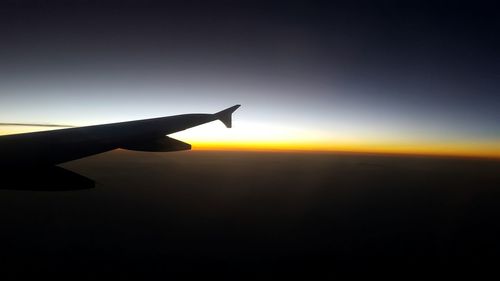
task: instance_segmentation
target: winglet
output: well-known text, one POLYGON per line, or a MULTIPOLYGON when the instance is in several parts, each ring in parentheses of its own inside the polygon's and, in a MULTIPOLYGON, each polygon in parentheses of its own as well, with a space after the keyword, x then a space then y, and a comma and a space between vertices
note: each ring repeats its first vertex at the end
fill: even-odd
POLYGON ((227 128, 231 128, 232 126, 232 113, 242 105, 236 105, 221 111, 214 114, 216 118, 222 122, 227 128))

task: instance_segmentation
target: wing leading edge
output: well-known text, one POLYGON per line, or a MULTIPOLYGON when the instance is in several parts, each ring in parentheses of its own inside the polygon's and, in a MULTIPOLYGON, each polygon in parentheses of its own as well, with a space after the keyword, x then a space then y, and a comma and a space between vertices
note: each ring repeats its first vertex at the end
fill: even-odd
POLYGON ((191 149, 189 144, 167 137, 166 135, 187 129, 213 121, 220 120, 228 128, 232 128, 232 113, 241 106, 239 104, 213 114, 188 114, 118 123, 56 130, 50 131, 10 135, 0 137, 0 168, 41 167, 55 165, 66 162, 120 148, 144 151, 173 151, 191 149))

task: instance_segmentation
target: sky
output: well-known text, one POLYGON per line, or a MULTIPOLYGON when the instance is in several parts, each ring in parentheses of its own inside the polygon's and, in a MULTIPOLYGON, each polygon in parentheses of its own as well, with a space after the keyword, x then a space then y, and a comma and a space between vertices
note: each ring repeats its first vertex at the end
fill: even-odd
MULTIPOLYGON (((82 126, 189 113, 213 113, 235 104, 243 105, 234 115, 233 129, 228 130, 220 123, 212 123, 171 135, 194 145, 194 149, 345 151, 500 157, 500 40, 498 36, 500 25, 493 2, 428 1, 295 1, 98 1, 4 1, 0 8, 0 122, 63 124, 82 126)), ((10 134, 43 129, 31 127, 0 126, 0 134, 10 134)))

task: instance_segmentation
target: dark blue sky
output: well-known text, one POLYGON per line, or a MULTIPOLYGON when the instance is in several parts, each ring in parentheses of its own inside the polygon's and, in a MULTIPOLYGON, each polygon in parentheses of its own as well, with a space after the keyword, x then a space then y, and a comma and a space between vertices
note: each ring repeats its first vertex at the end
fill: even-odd
MULTIPOLYGON (((239 119, 242 129, 252 127, 254 139, 264 141, 269 132, 278 132, 277 140, 299 143, 342 145, 351 142, 361 147, 366 143, 381 145, 398 144, 411 150, 421 142, 425 146, 435 142, 442 148, 446 146, 488 147, 490 151, 500 149, 500 96, 498 92, 500 81, 500 22, 494 2, 422 1, 351 1, 209 1, 77 1, 18 1, 2 3, 0 14, 0 62, 0 120, 6 122, 39 122, 83 125, 191 112, 212 112, 237 103, 243 104, 239 119)), ((243 133, 238 141, 250 137, 243 133)))

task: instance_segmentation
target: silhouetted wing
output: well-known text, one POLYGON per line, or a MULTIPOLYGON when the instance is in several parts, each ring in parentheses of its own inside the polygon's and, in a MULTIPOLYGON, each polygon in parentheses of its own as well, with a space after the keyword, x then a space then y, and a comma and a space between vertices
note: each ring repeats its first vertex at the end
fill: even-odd
POLYGON ((0 186, 0 190, 18 190, 41 191, 68 191, 75 190, 90 189, 95 187, 95 181, 71 171, 62 168, 57 166, 48 166, 46 167, 38 167, 30 169, 17 170, 14 174, 11 170, 10 173, 2 174, 2 183, 0 186))
POLYGON ((236 105, 214 114, 189 114, 150 119, 93 126, 57 130, 4 136, 0 137, 0 164, 3 168, 36 167, 54 165, 119 148, 146 151, 173 151, 191 149, 190 145, 174 139, 166 137, 166 135, 220 119, 229 129, 231 127, 232 113, 241 105, 236 105))

